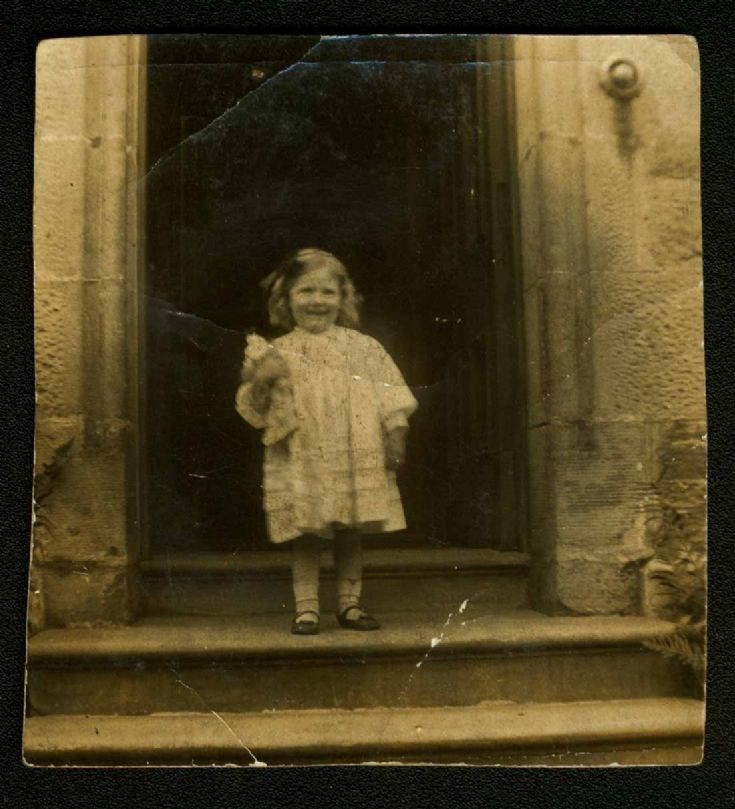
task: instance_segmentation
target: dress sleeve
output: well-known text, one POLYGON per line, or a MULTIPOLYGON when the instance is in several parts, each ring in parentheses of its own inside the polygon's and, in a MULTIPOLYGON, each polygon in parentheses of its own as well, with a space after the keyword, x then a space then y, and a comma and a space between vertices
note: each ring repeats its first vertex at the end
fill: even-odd
POLYGON ((400 371, 392 359, 385 350, 377 341, 372 341, 372 374, 379 405, 381 421, 386 432, 398 427, 407 427, 409 418, 419 406, 417 402, 406 383, 400 371))
POLYGON ((252 381, 239 386, 236 396, 235 405, 239 415, 252 426, 258 429, 264 428, 266 424, 265 416, 255 409, 251 396, 253 384, 252 381))

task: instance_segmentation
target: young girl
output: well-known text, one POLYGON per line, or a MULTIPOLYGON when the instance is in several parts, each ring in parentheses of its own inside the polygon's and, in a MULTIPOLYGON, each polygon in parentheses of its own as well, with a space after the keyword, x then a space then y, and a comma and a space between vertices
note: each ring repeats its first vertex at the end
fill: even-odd
POLYGON ((268 344, 262 338, 250 337, 246 349, 242 383, 236 397, 237 412, 252 425, 264 430, 264 504, 270 541, 276 543, 291 542, 295 616, 290 630, 295 634, 318 634, 320 613, 318 593, 321 540, 325 537, 333 542, 337 584, 337 618, 341 627, 358 630, 378 630, 379 624, 360 604, 362 579, 361 534, 397 531, 406 525, 395 473, 404 461, 408 418, 418 405, 393 361, 377 340, 359 332, 358 297, 347 270, 333 254, 309 247, 287 257, 263 283, 267 291, 270 323, 289 332, 268 344))

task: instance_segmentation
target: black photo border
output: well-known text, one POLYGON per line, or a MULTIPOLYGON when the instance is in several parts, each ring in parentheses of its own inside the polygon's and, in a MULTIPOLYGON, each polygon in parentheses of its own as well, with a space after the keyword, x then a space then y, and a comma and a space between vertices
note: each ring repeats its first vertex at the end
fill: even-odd
POLYGON ((735 792, 733 585, 735 546, 732 529, 735 444, 733 360, 735 353, 735 282, 733 278, 733 140, 735 6, 724 2, 567 2, 464 0, 423 2, 284 0, 178 0, 126 0, 116 3, 57 0, 11 0, 0 8, 3 126, 1 130, 3 174, 0 239, 4 294, 0 295, 3 356, 2 435, 4 484, 0 487, 4 573, 0 596, 2 607, 2 677, 0 684, 2 769, 0 791, 5 806, 95 807, 282 806, 498 806, 661 807, 732 806, 735 792), (34 61, 37 42, 51 36, 186 33, 314 34, 387 33, 690 34, 698 40, 702 70, 702 149, 704 274, 709 463, 709 665, 705 761, 698 767, 523 769, 483 767, 372 767, 133 769, 62 769, 25 767, 21 759, 25 644, 25 615, 29 549, 33 455, 33 371, 32 216, 34 61))

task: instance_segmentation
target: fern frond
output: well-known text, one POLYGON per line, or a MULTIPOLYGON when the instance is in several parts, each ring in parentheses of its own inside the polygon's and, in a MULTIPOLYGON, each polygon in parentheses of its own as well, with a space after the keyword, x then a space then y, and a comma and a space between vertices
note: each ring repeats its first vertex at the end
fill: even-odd
POLYGON ((694 671, 702 684, 705 678, 705 647, 704 638, 697 638, 689 637, 677 631, 671 634, 654 637, 643 642, 644 646, 667 657, 676 659, 683 664, 689 667, 694 671))

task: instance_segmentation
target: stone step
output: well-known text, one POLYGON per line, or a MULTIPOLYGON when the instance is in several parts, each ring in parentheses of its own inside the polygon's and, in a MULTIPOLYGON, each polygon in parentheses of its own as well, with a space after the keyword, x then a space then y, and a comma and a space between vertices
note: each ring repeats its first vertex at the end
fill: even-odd
POLYGON ((326 708, 340 709, 474 704, 488 699, 542 702, 689 696, 686 674, 676 663, 641 646, 643 639, 671 632, 671 624, 646 618, 552 618, 529 611, 479 614, 470 607, 460 611, 416 617, 407 613, 383 614, 383 630, 366 634, 338 629, 333 616, 324 616, 321 635, 309 637, 291 636, 288 619, 278 616, 253 616, 240 622, 231 619, 149 618, 135 626, 44 630, 29 641, 28 708, 34 714, 142 714, 165 711, 245 711, 326 708))
POLYGON ((465 707, 284 711, 248 713, 198 713, 140 716, 94 716, 62 715, 28 718, 24 730, 25 761, 39 765, 90 764, 225 764, 248 765, 392 762, 460 763, 526 765, 696 764, 701 760, 705 705, 697 700, 666 698, 522 704, 489 702, 465 707))
MULTIPOLYGON (((440 548, 366 549, 364 553, 364 601, 375 612, 425 612, 428 608, 455 609, 468 597, 475 602, 508 610, 525 606, 528 558, 525 554, 484 549, 440 548)), ((151 559, 143 563, 145 610, 147 615, 230 615, 287 614, 293 610, 289 549, 275 551, 228 554, 179 554, 151 559)), ((333 599, 333 562, 331 553, 324 553, 322 561, 323 579, 322 593, 325 599, 333 599)))

